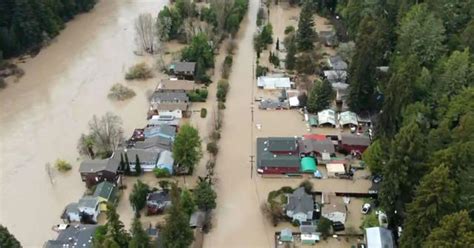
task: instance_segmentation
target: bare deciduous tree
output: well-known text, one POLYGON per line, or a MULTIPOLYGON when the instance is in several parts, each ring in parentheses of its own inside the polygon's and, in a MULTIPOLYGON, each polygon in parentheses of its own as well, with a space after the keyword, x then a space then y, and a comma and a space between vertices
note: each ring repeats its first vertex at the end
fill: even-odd
POLYGON ((151 14, 147 13, 144 13, 139 15, 135 22, 136 40, 139 47, 144 51, 151 54, 154 54, 156 50, 157 44, 155 32, 156 30, 155 26, 155 22, 151 14))
POLYGON ((123 135, 122 122, 121 118, 113 113, 107 112, 105 115, 99 118, 94 115, 92 119, 89 123, 89 134, 81 136, 78 143, 78 150, 81 155, 88 155, 93 159, 95 154, 105 155, 109 155, 122 143, 124 139, 123 135))
POLYGON ((209 0, 211 7, 215 12, 217 17, 218 25, 218 32, 222 35, 224 28, 226 20, 230 13, 234 4, 234 0, 209 0))

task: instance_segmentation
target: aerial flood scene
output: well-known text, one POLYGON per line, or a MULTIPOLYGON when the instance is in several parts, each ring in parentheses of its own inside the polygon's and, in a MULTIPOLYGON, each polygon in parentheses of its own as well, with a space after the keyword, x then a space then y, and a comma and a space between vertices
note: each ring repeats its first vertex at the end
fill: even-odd
POLYGON ((454 0, 416 1, 340 0, 0 0, 0 248, 187 248, 264 248, 333 247, 338 248, 451 247, 455 248, 474 247, 474 1, 454 0))

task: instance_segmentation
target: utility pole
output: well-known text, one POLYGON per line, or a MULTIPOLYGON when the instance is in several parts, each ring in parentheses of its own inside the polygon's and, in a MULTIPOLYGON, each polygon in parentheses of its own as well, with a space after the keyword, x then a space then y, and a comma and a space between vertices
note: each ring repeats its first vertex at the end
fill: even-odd
POLYGON ((254 155, 250 155, 250 161, 251 167, 250 174, 252 180, 253 177, 253 169, 254 159, 254 155))

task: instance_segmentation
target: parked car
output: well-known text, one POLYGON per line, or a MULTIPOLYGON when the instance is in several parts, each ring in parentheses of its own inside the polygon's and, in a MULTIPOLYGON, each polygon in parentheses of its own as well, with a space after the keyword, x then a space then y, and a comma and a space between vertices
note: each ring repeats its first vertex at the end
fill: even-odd
POLYGON ((335 232, 344 231, 345 229, 345 227, 343 223, 341 222, 333 222, 332 227, 333 227, 333 231, 335 232))
POLYGON ((383 176, 378 175, 374 175, 372 179, 373 183, 377 184, 381 182, 383 178, 381 177, 383 176))
POLYGON ((368 214, 371 208, 371 207, 370 203, 364 203, 364 206, 363 204, 361 212, 364 214, 368 214))

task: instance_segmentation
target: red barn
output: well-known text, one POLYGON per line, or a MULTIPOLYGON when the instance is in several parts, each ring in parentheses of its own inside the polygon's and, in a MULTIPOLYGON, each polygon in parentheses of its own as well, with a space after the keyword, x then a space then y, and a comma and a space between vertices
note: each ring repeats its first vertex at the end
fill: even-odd
POLYGON ((300 170, 300 165, 299 146, 298 141, 301 139, 294 137, 271 137, 267 138, 257 138, 257 172, 261 174, 287 174, 298 173, 300 170))
POLYGON ((365 150, 370 144, 371 142, 369 137, 367 136, 362 135, 346 134, 342 134, 341 136, 340 143, 340 147, 347 152, 354 152, 362 154, 365 150))

